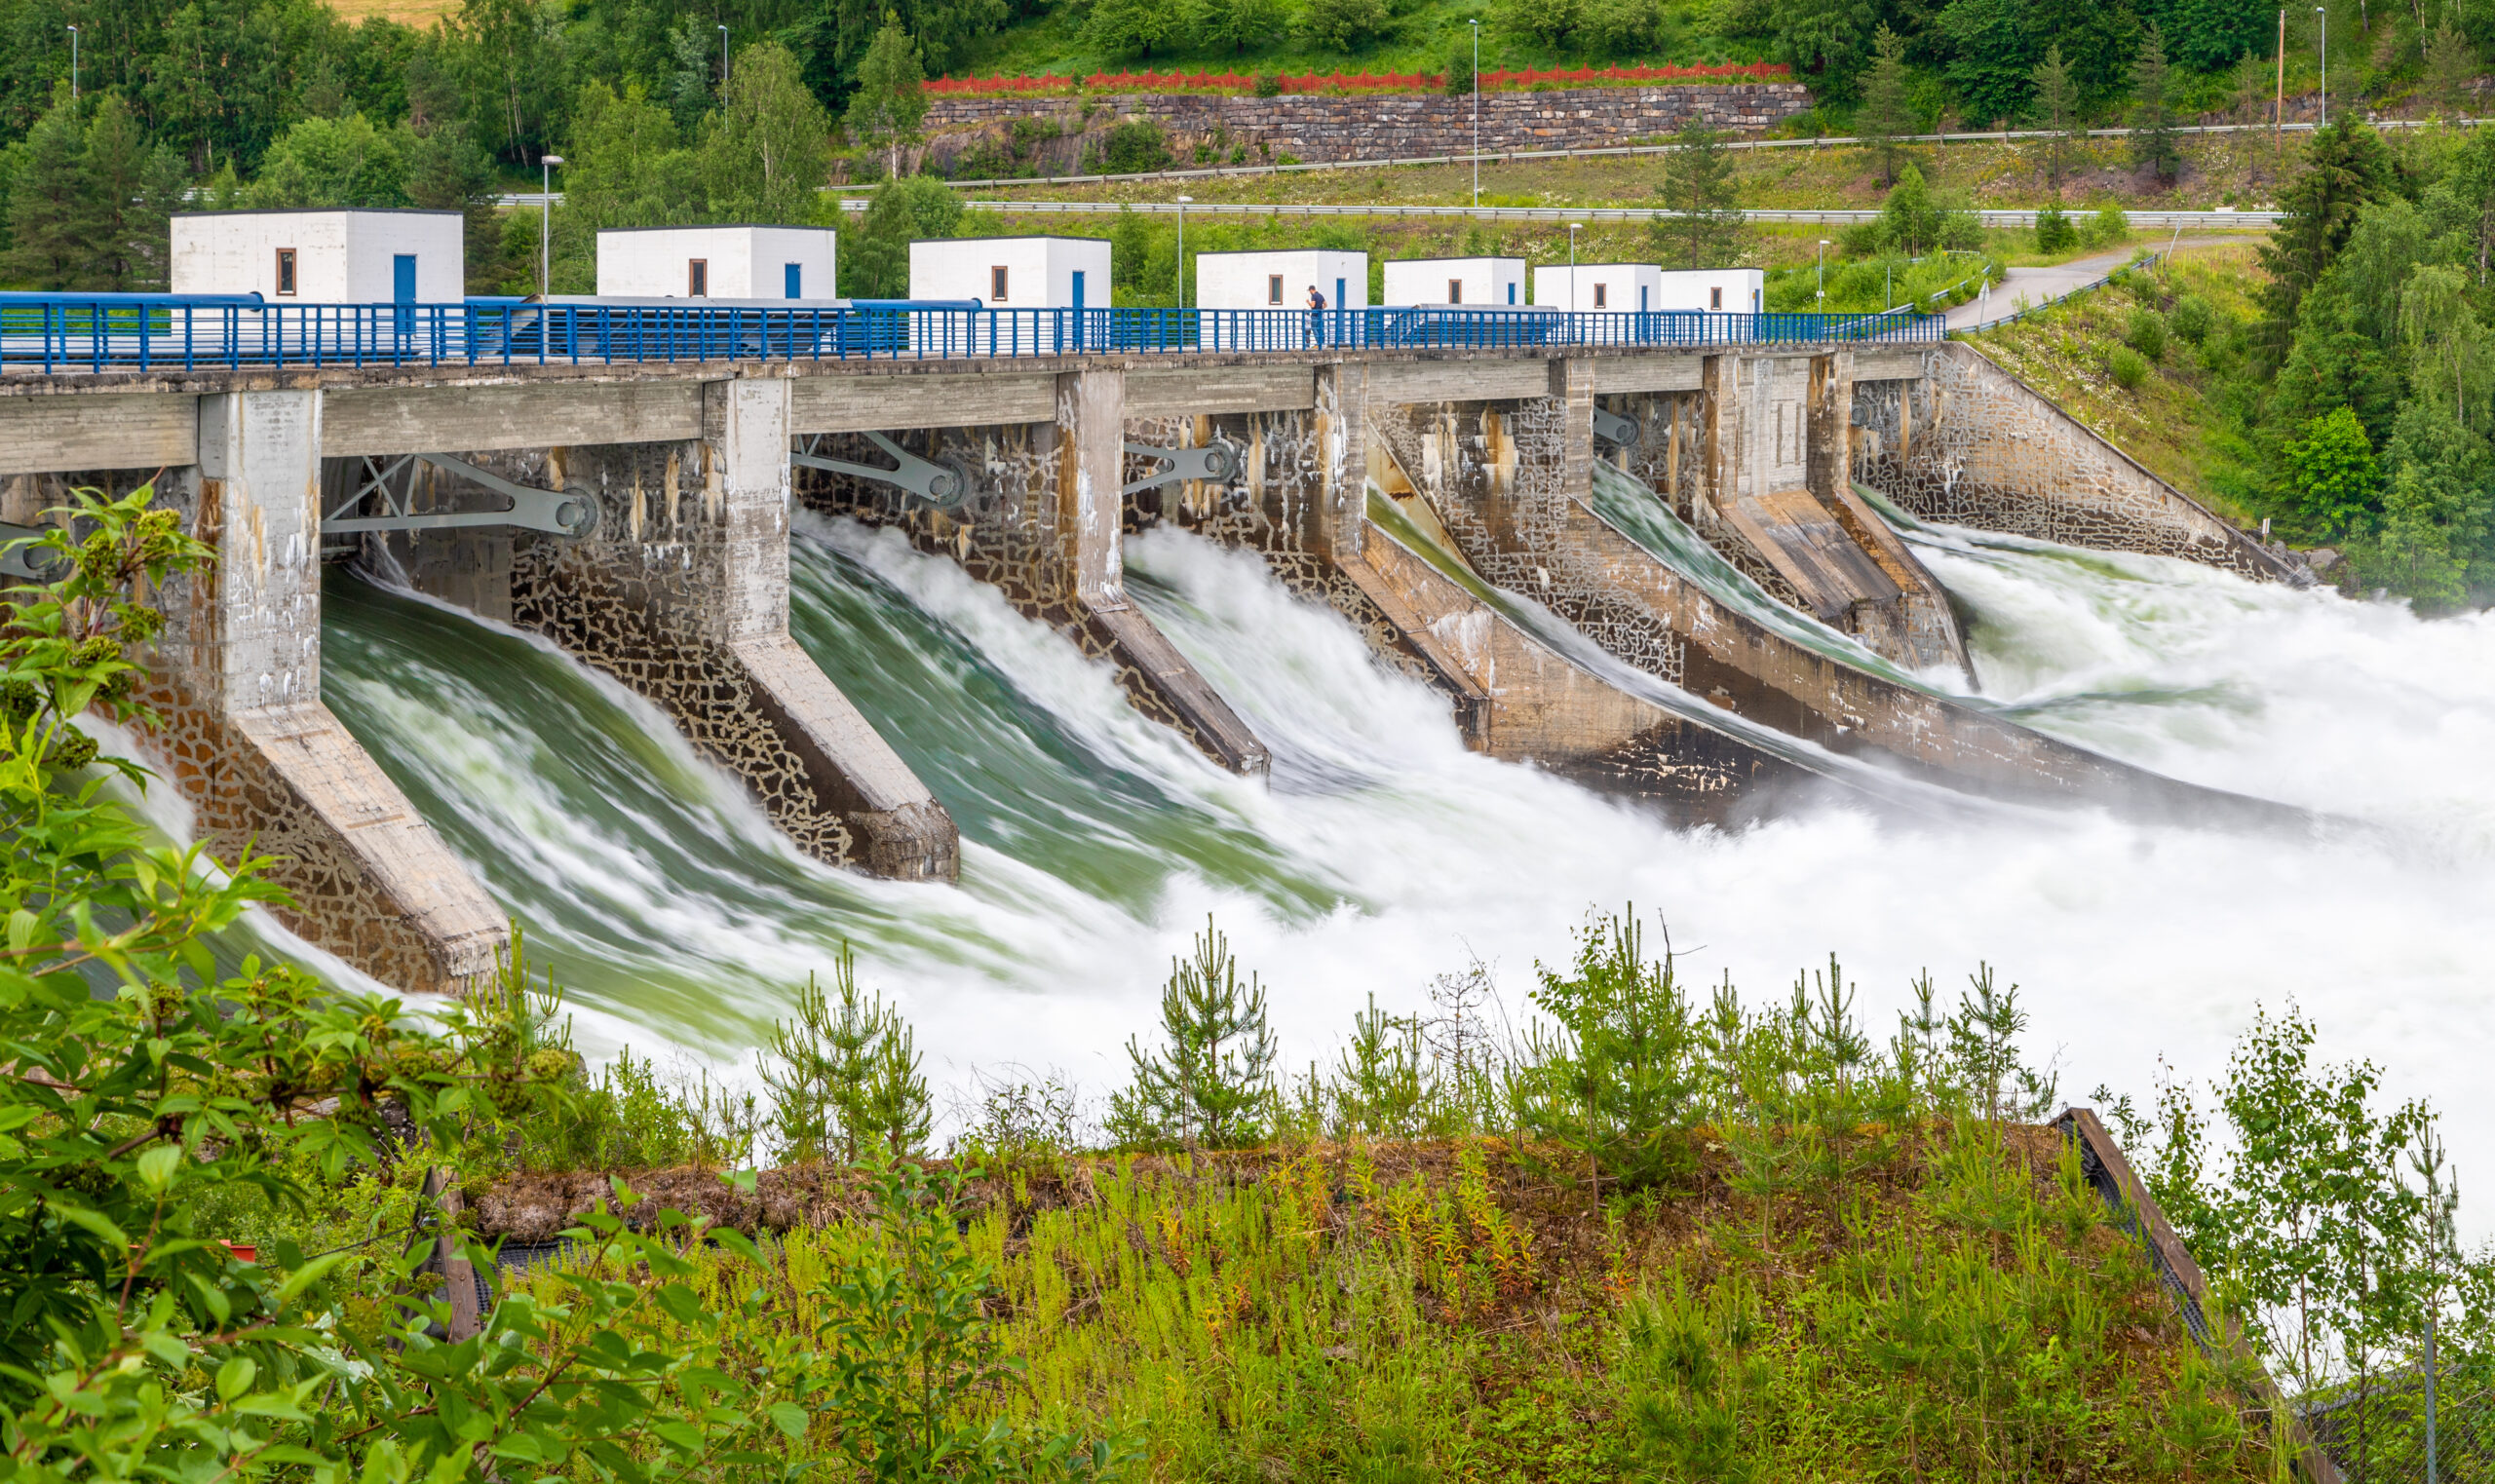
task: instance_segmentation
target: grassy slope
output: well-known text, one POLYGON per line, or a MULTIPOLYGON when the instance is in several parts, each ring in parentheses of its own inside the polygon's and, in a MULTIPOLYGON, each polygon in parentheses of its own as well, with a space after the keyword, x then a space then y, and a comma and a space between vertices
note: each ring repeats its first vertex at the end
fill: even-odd
MULTIPOLYGON (((2256 312, 2251 296, 2262 278, 2252 244, 2246 243, 2183 249, 2169 275, 2139 276, 2132 285, 2088 294, 2041 315, 1972 337, 1990 356, 2174 486, 2239 522, 2246 516, 2234 494, 2245 486, 2251 452, 2211 399, 2218 379, 2207 357, 2172 337, 2141 386, 2128 392, 2116 384, 2107 366, 2135 308, 2144 305, 2163 313, 2184 292, 2199 294, 2218 313, 2220 325, 2249 323, 2256 312)), ((2208 343, 2218 345, 2227 335, 2223 328, 2208 343)))
MULTIPOLYGON (((999 1274, 986 1311, 1029 1376, 995 1405, 1063 1427, 1134 1428, 1159 1479, 1563 1480, 1731 1477, 1754 1479, 2269 1478, 2266 1439, 2238 1423, 2226 1379, 2201 1360, 2129 1238, 2117 1233, 2052 1130, 2010 1128, 2001 1147, 1978 1120, 1900 1139, 1871 1127, 1832 1137, 1698 1129, 1693 1171, 1676 1191, 1596 1200, 1567 1155, 1521 1161, 1499 1139, 1314 1146, 1184 1160, 1127 1156, 1038 1160, 982 1181, 967 1240, 999 1274), (1745 1139, 1785 1149, 1765 1195, 1737 1193, 1745 1139), (1699 1447, 1709 1425, 1729 1427, 1729 1456, 1754 1468, 1711 1473, 1699 1447)), ((789 1275, 834 1270, 858 1233, 837 1176, 770 1171, 752 1203, 689 1170, 633 1182, 668 1203, 690 1199, 730 1220, 789 1222, 771 1308, 779 1320, 811 1327, 832 1303, 789 1275)), ((596 1179, 536 1177, 486 1197, 483 1216, 531 1212, 525 1236, 602 1188, 596 1179)))

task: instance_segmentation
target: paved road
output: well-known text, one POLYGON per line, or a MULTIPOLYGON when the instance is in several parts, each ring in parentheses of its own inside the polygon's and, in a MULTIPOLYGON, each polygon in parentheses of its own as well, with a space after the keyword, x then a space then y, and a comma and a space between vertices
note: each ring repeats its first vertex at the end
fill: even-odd
MULTIPOLYGON (((2004 281, 1993 285, 1988 299, 1980 298, 1951 307, 1945 314, 1945 327, 1950 331, 1974 329, 2011 318, 2021 310, 2021 297, 2030 308, 2062 298, 2101 279, 2130 260, 2134 249, 2129 247, 2047 267, 2009 267, 2004 281)), ((2175 243, 2178 249, 2226 240, 2205 238, 2175 243)))

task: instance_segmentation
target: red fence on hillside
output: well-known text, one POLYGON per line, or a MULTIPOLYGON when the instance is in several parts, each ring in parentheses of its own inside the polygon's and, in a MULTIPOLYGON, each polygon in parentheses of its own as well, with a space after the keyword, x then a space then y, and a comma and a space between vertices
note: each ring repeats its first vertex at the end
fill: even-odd
MULTIPOLYGON (((932 80, 924 84, 927 93, 939 95, 993 95, 1051 91, 1080 86, 1094 90, 1125 92, 1250 91, 1258 79, 1236 73, 1095 73, 1082 79, 1053 74, 932 80)), ((1503 69, 1478 74, 1483 90, 1555 84, 1597 86, 1639 82, 1786 78, 1792 70, 1785 64, 1756 62, 1692 66, 1675 65, 1511 71, 1503 69)), ((1282 93, 1440 91, 1444 86, 1444 74, 1337 73, 1279 77, 1282 93)))

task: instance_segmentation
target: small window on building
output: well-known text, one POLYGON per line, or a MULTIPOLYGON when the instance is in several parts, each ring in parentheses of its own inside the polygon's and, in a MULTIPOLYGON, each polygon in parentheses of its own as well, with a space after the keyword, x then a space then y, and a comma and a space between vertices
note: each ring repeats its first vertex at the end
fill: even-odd
POLYGON ((1593 307, 1597 310, 1605 309, 1607 305, 1607 284, 1597 283, 1593 287, 1593 307))
POLYGON ((1009 270, 1005 265, 991 266, 989 299, 992 304, 1006 302, 1009 298, 1009 270))
POLYGON ((1463 301, 1462 283, 1461 279, 1450 279, 1447 284, 1447 303, 1460 305, 1463 301))
POLYGON ((704 259, 688 259, 688 297, 708 297, 708 262, 704 259))
POLYGON ((276 248, 275 256, 276 268, 276 284, 275 292, 280 295, 293 295, 297 293, 297 249, 289 247, 276 248))
POLYGON ((1721 286, 1711 286, 1709 291, 1710 298, 1709 305, 1710 310, 1720 311, 1723 307, 1723 294, 1721 286))
POLYGON ((1284 276, 1277 274, 1268 276, 1268 304, 1280 306, 1284 301, 1284 276))

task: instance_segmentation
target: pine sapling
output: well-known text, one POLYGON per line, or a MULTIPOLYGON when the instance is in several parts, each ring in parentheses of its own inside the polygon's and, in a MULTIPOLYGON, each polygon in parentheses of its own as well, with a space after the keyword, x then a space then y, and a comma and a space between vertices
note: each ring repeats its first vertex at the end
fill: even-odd
POLYGON ((1274 1066, 1279 1045, 1270 1027, 1265 991, 1252 972, 1243 988, 1226 940, 1209 919, 1206 933, 1194 939, 1191 958, 1174 959, 1161 1004, 1165 1047, 1149 1053, 1132 1038, 1128 1046, 1134 1077, 1131 1087, 1113 1095, 1109 1123, 1115 1136, 1133 1142, 1176 1142, 1192 1153, 1200 1147, 1239 1147, 1258 1141, 1274 1103, 1274 1066))

